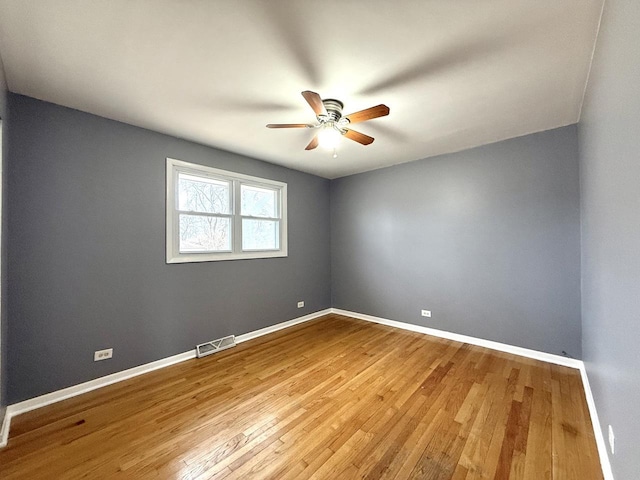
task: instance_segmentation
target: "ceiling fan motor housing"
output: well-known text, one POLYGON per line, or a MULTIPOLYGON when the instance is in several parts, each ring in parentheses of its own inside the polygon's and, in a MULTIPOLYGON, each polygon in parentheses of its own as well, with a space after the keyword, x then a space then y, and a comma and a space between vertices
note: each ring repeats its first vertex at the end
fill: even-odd
POLYGON ((341 101, 334 99, 323 99, 322 102, 327 112, 327 119, 322 119, 318 116, 318 121, 323 121, 336 122, 340 120, 342 116, 343 103, 341 101))

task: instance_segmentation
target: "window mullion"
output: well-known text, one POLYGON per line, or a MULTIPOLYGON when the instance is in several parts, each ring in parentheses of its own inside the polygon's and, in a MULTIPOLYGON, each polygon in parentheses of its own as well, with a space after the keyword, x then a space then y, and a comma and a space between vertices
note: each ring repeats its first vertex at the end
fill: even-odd
POLYGON ((228 218, 232 220, 233 216, 232 214, 214 213, 203 212, 183 210, 176 210, 176 214, 179 215, 202 216, 205 217, 228 218))
POLYGON ((233 249, 234 253, 238 253, 242 252, 242 227, 241 204, 241 195, 240 180, 233 180, 233 212, 232 210, 233 217, 233 249))
POLYGON ((251 220, 255 220, 274 221, 279 221, 282 219, 279 217, 270 217, 254 216, 246 215, 242 216, 241 214, 241 218, 251 220))

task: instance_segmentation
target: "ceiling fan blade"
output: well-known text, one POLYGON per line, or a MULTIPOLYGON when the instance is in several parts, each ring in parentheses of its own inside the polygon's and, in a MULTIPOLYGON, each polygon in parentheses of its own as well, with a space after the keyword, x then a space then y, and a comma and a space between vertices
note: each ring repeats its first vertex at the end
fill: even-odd
POLYGON ((363 145, 368 145, 374 142, 374 138, 356 131, 349 129, 344 129, 345 131, 344 136, 363 145))
POLYGON ((390 111, 388 106, 381 104, 376 106, 350 114, 344 117, 348 119, 350 123, 356 123, 388 115, 390 111))
POLYGON ((267 124, 266 127, 269 128, 313 128, 314 126, 315 125, 305 124, 267 124))
POLYGON ((314 149, 318 146, 319 142, 318 137, 316 134, 307 146, 306 146, 305 150, 310 150, 314 149))
POLYGON ((302 95, 311 107, 316 115, 317 116, 323 115, 327 116, 327 112, 321 98, 318 93, 310 91, 304 91, 300 93, 303 94, 302 95))

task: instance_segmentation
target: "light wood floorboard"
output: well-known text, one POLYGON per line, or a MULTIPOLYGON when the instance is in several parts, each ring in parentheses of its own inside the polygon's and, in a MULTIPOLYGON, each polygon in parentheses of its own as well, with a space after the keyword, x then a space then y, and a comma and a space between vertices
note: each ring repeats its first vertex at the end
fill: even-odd
POLYGON ((602 480, 598 455, 579 372, 573 369, 340 316, 331 315, 241 344, 237 347, 202 359, 188 361, 79 396, 14 418, 8 446, 0 451, 0 479, 132 479, 143 478, 172 479, 462 479, 602 480))

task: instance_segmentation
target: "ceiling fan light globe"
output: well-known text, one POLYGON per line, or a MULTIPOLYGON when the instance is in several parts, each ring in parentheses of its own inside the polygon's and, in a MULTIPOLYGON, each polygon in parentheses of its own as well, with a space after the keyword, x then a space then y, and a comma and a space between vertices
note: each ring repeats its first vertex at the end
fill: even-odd
POLYGON ((318 135, 319 145, 323 148, 333 150, 338 146, 340 140, 341 134, 339 131, 332 126, 328 126, 321 129, 318 135))

